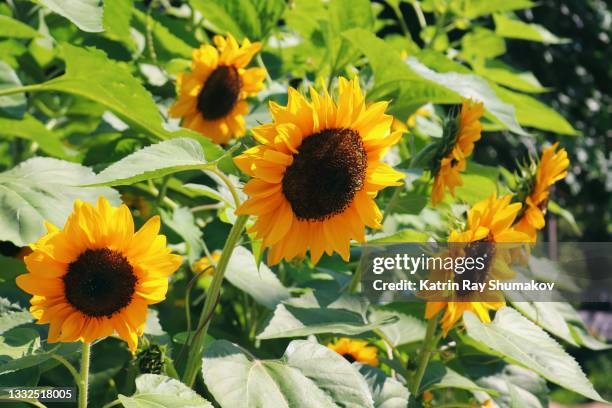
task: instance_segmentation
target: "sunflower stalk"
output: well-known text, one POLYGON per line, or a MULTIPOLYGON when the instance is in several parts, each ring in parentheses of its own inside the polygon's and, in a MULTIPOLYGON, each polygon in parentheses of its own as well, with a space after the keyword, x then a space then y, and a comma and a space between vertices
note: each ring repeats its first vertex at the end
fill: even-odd
POLYGON ((198 328, 189 349, 187 362, 183 376, 183 382, 192 387, 201 364, 201 357, 203 350, 203 344, 212 318, 206 318, 212 315, 218 299, 225 272, 229 262, 233 250, 237 244, 248 219, 248 215, 240 215, 236 219, 223 248, 211 285, 207 293, 206 300, 200 316, 198 328))
POLYGON ((433 354, 439 340, 440 336, 435 334, 439 318, 440 312, 429 320, 425 337, 423 341, 423 346, 419 353, 417 369, 411 381, 410 388, 411 395, 416 397, 419 393, 420 385, 432 354, 433 354))
POLYGON ((86 408, 88 401, 88 392, 89 372, 90 360, 91 344, 83 341, 80 369, 80 380, 78 384, 79 391, 78 404, 78 408, 86 408))

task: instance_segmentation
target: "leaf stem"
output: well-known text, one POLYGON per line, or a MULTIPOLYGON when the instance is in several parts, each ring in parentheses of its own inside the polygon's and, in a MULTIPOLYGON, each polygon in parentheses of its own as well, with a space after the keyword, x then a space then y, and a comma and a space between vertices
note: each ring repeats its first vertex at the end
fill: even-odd
POLYGON ((394 5, 391 6, 391 7, 394 13, 398 20, 400 27, 402 31, 405 36, 411 39, 411 36, 410 31, 405 21, 401 12, 400 8, 394 5))
POLYGON ((190 386, 194 383, 198 371, 201 365, 202 352, 203 345, 210 323, 212 314, 217 303, 225 272, 234 249, 240 237, 248 219, 248 215, 238 215, 226 241, 214 275, 210 287, 207 292, 206 300, 201 312, 199 322, 199 327, 189 348, 188 358, 183 378, 183 382, 190 386))
POLYGON ((79 382, 78 384, 79 390, 78 408, 86 408, 88 401, 88 388, 89 374, 90 358, 91 344, 83 341, 81 360, 79 382))
POLYGON ((20 86, 18 87, 0 88, 0 96, 10 95, 12 94, 23 93, 42 90, 43 88, 43 84, 33 84, 31 85, 20 86))
POLYGON ((411 395, 416 397, 419 393, 419 388, 431 356, 433 353, 436 347, 440 337, 435 335, 436 330, 439 318, 439 313, 430 319, 427 326, 425 337, 423 341, 423 345, 419 353, 417 370, 412 380, 410 388, 411 395))
POLYGON ((121 404, 121 401, 118 399, 115 400, 103 406, 102 408, 110 408, 121 404))
POLYGON ((231 180, 224 172, 220 171, 217 167, 213 167, 210 171, 219 177, 224 183, 230 191, 231 194, 235 203, 237 209, 240 206, 241 202, 237 191, 231 180))
POLYGON ((80 381, 80 376, 76 368, 66 359, 62 356, 55 354, 54 353, 51 357, 59 362, 65 366, 69 371, 73 377, 75 381, 76 384, 78 385, 80 381))

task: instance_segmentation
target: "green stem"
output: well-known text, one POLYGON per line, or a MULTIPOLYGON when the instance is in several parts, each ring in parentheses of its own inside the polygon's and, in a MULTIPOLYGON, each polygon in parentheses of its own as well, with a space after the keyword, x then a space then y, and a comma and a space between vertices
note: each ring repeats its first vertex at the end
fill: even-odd
POLYGON ((408 361, 402 356, 400 352, 393 344, 386 334, 379 329, 374 329, 373 332, 383 340, 387 345, 387 346, 391 348, 393 354, 397 360, 399 360, 402 366, 402 367, 406 368, 407 366, 408 361))
POLYGON ((162 179, 162 181, 159 191, 158 189, 158 194, 156 200, 156 206, 159 207, 162 203, 166 197, 168 186, 168 184, 170 180, 170 176, 168 175, 162 179))
POLYGON ((80 372, 80 380, 78 386, 79 390, 78 408, 86 408, 88 401, 88 391, 89 371, 90 359, 91 343, 83 342, 81 359, 80 372))
POLYGON ((80 376, 78 372, 74 366, 66 359, 62 356, 54 354, 50 357, 58 361, 66 367, 74 378, 76 384, 78 385, 80 381, 80 376))
POLYGON ((438 324, 439 314, 438 314, 429 320, 426 331, 426 333, 418 359, 417 371, 412 379, 410 390, 411 394, 416 397, 419 393, 419 388, 431 356, 436 348, 439 336, 435 336, 436 329, 438 324))
POLYGON ((348 293, 354 293, 356 292, 361 279, 362 271, 362 263, 363 255, 361 255, 354 274, 353 275, 351 280, 347 288, 348 293))
POLYGON ((206 300, 199 319, 198 328, 189 349, 187 362, 183 378, 183 382, 190 386, 194 383, 198 371, 201 365, 202 352, 203 345, 210 323, 212 314, 217 303, 218 298, 226 269, 233 251, 240 237, 248 219, 248 215, 239 215, 236 219, 223 248, 213 279, 207 293, 206 300))
POLYGON ((411 38, 410 32, 408 27, 399 8, 393 5, 392 7, 391 7, 394 13, 398 20, 401 29, 403 33, 406 37, 411 38))
POLYGON ((4 88, 0 88, 0 96, 10 95, 13 94, 29 92, 34 91, 38 91, 43 89, 43 84, 31 84, 33 85, 28 85, 16 87, 4 88))
POLYGON ((103 406, 102 408, 110 408, 121 404, 121 401, 118 399, 115 400, 103 406))
POLYGON ((412 2, 412 5, 414 9, 417 16, 418 21, 421 28, 425 28, 427 25, 425 17, 421 8, 419 2, 412 2))
POLYGON ((229 177, 223 172, 218 169, 219 168, 214 167, 210 171, 219 177, 224 183, 230 191, 231 194, 235 203, 237 209, 240 205, 240 199, 237 191, 235 187, 229 177))

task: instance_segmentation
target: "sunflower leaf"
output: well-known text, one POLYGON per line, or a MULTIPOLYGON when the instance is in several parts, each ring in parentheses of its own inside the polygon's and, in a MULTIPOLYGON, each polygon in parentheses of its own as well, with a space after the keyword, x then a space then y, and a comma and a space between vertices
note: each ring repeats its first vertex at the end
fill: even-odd
POLYGON ((403 408, 407 407, 410 394, 406 387, 397 380, 388 376, 381 370, 375 367, 368 365, 355 363, 361 373, 364 377, 368 385, 374 401, 374 408, 403 408))
POLYGON ((88 202, 95 202, 98 197, 105 196, 111 203, 118 204, 119 196, 117 192, 109 188, 94 188, 88 189, 75 187, 79 185, 92 183, 94 179, 94 173, 88 168, 78 164, 51 158, 42 158, 38 157, 27 160, 16 167, 0 174, 0 240, 9 241, 18 246, 25 246, 35 241, 45 233, 44 222, 46 220, 57 226, 63 226, 72 209, 74 201, 78 199, 88 202))
POLYGON ((33 28, 26 24, 20 21, 14 19, 10 17, 4 15, 0 15, 0 37, 23 38, 35 38, 41 36, 41 34, 33 28))
POLYGON ((162 375, 148 374, 140 375, 136 380, 136 392, 131 396, 119 395, 119 399, 125 408, 158 408, 162 407, 183 408, 213 408, 212 404, 200 396, 194 391, 184 384, 177 380, 162 375))
POLYGON ((387 324, 398 322, 397 316, 386 316, 380 320, 368 322, 365 316, 366 303, 360 298, 355 296, 343 295, 339 297, 329 292, 320 291, 315 293, 306 293, 300 297, 287 300, 277 306, 268 324, 256 338, 261 339, 269 339, 308 336, 312 334, 331 333, 350 335, 355 335, 363 333, 387 324))
POLYGON ((185 138, 176 138, 149 146, 135 152, 112 164, 97 175, 89 186, 107 186, 128 185, 147 180, 158 178, 175 173, 190 170, 198 170, 209 169, 215 166, 215 163, 206 160, 204 151, 199 143, 191 139, 185 138))
POLYGON ((103 8, 101 0, 80 0, 76 2, 72 0, 36 0, 41 4, 47 7, 54 12, 68 19, 72 22, 80 29, 87 32, 101 32, 104 30, 103 23, 103 8))
MULTIPOLYGON (((0 110, 5 112, 12 117, 21 117, 24 113, 26 109, 26 96, 22 93, 16 93, 18 94, 0 96, 0 110)), ((0 61, 0 90, 4 88, 21 87, 22 85, 20 79, 12 68, 5 61, 0 61)))
POLYGON ((472 338, 483 351, 496 355, 508 362, 530 369, 550 381, 563 387, 597 401, 605 402, 593 387, 574 358, 564 351, 562 347, 545 332, 514 309, 506 307, 497 312, 494 321, 490 324, 483 324, 472 312, 467 312, 464 316, 464 322, 467 329, 468 336, 472 338))
POLYGON ((203 378, 208 388, 222 407, 243 408, 255 406, 319 408, 331 408, 339 406, 350 408, 373 408, 374 404, 367 383, 356 367, 352 365, 341 356, 328 348, 317 343, 303 340, 292 341, 288 346, 283 357, 279 360, 259 360, 245 354, 242 349, 224 339, 214 342, 205 352, 202 367, 203 378))
POLYGON ((67 150, 60 140, 60 135, 47 128, 33 116, 25 114, 22 119, 15 119, 0 117, 0 136, 15 137, 30 140, 37 143, 42 151, 53 156, 64 159, 69 158, 67 150))

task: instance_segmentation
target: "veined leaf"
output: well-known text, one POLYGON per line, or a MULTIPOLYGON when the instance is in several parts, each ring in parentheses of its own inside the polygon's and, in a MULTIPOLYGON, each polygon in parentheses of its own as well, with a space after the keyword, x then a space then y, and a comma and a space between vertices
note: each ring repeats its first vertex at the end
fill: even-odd
MULTIPOLYGON (((0 96, 0 109, 13 117, 21 117, 24 113, 26 109, 26 96, 22 93, 16 93, 18 94, 0 96)), ((5 61, 0 61, 0 89, 7 88, 18 87, 22 86, 20 79, 12 68, 5 61)))
POLYGON ((12 119, 0 117, 0 137, 5 136, 22 138, 35 142, 39 145, 41 150, 50 155, 64 159, 69 157, 64 146, 60 140, 59 135, 48 129, 33 116, 27 114, 21 119, 12 119))
POLYGON ((546 384, 546 381, 533 372, 518 366, 512 365, 505 365, 500 372, 480 377, 476 381, 480 386, 495 390, 495 394, 490 393, 500 408, 543 408, 548 406, 548 397, 550 393, 546 384))
POLYGON ((464 314, 464 320, 467 330, 468 336, 477 342, 483 350, 498 356, 510 363, 525 367, 535 372, 554 383, 597 401, 605 402, 593 387, 574 358, 565 352, 561 346, 540 328, 513 309, 505 307, 497 311, 494 321, 490 324, 483 324, 471 311, 464 314))
POLYGON ((72 210, 74 201, 78 199, 89 202, 95 202, 99 196, 105 196, 112 204, 116 204, 120 201, 117 192, 109 188, 81 188, 75 186, 92 183, 95 174, 88 168, 77 164, 50 158, 32 158, 22 163, 16 167, 0 174, 0 240, 10 241, 19 246, 25 246, 35 241, 45 233, 44 223, 45 219, 58 226, 62 227, 72 210))
POLYGON ((326 292, 316 292, 314 293, 307 293, 298 298, 287 300, 277 306, 272 317, 264 329, 256 338, 265 339, 299 337, 322 333, 332 333, 350 335, 355 335, 363 333, 386 324, 397 322, 397 317, 386 316, 383 320, 370 322, 366 318, 366 310, 367 303, 362 299, 355 296, 345 295, 338 297, 326 292))
POLYGON ((136 380, 136 392, 131 396, 119 395, 119 399, 125 408, 160 408, 164 407, 171 408, 211 408, 214 406, 199 395, 188 386, 175 379, 161 375, 149 374, 140 375, 136 380))
POLYGON ((253 297, 255 301, 273 310, 280 302, 289 298, 290 296, 289 290, 283 286, 274 273, 264 264, 257 265, 254 255, 244 247, 239 246, 234 249, 227 268, 225 277, 230 283, 243 291, 253 297))
POLYGON ((87 32, 101 32, 104 30, 103 25, 103 8, 101 0, 36 0, 41 4, 47 7, 54 12, 68 19, 72 22, 80 29, 87 32))
POLYGON ((292 407, 309 408, 334 408, 340 406, 348 408, 373 408, 374 404, 367 383, 357 369, 337 353, 326 347, 314 342, 299 340, 292 341, 288 346, 282 358, 278 360, 258 360, 244 354, 243 350, 228 341, 222 340, 213 343, 205 352, 202 367, 203 378, 208 388, 221 406, 234 408, 263 407, 288 408, 292 407))
POLYGON ((551 108, 531 97, 520 93, 514 92, 498 86, 491 85, 499 97, 506 102, 511 103, 516 109, 516 116, 518 120, 522 125, 566 135, 579 135, 579 132, 562 116, 551 108))
POLYGON ((374 401, 374 408, 407 408, 410 394, 407 388, 397 380, 388 376, 381 370, 375 367, 368 365, 355 363, 368 384, 371 393, 374 401))
POLYGON ((139 150, 112 164, 97 175, 90 186, 107 186, 128 185, 147 180, 161 177, 178 172, 190 170, 200 170, 214 167, 213 163, 207 161, 201 145, 192 139, 184 138, 176 138, 149 146, 139 150))
POLYGON ((421 390, 433 389, 454 388, 462 389, 470 391, 484 391, 491 395, 497 395, 497 392, 493 389, 487 388, 477 384, 470 379, 445 366, 444 364, 438 361, 434 361, 429 364, 423 377, 421 384, 421 390))
POLYGON ((569 39, 560 38, 553 34, 545 28, 540 25, 526 23, 517 19, 512 19, 502 14, 495 14, 494 17, 495 27, 496 25, 495 31, 497 35, 508 38, 526 40, 540 42, 550 44, 559 44, 569 42, 569 39))
POLYGON ((535 7, 535 3, 530 0, 507 0, 501 1, 479 0, 472 0, 461 3, 465 5, 461 11, 461 14, 469 18, 473 18, 497 12, 501 12, 535 7))
POLYGON ((0 37, 21 38, 35 38, 41 36, 41 34, 33 28, 26 24, 12 18, 4 15, 0 15, 0 37))
POLYGON ((485 61, 485 64, 473 64, 474 71, 485 78, 504 86, 524 92, 537 93, 545 92, 549 89, 542 86, 535 76, 530 72, 520 72, 500 61, 495 60, 485 61))

